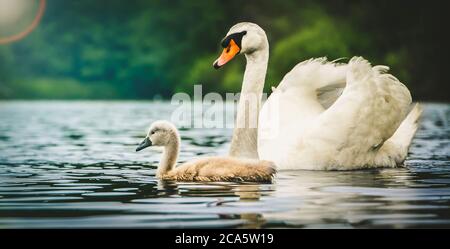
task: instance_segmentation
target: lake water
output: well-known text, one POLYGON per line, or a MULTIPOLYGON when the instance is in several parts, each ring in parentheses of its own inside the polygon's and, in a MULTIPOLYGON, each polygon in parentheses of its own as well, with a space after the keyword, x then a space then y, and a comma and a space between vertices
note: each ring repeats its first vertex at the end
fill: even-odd
MULTIPOLYGON (((286 171, 279 172, 273 184, 231 183, 184 183, 159 181, 155 177, 155 169, 160 156, 160 151, 146 150, 136 153, 135 147, 143 138, 149 124, 156 119, 169 119, 171 112, 175 107, 163 102, 64 102, 38 101, 34 102, 6 101, 0 103, 0 228, 84 228, 88 227, 173 228, 383 228, 450 227, 450 104, 426 104, 422 123, 411 148, 405 168, 339 172, 286 171)), ((227 153, 232 129, 183 129, 180 162, 204 155, 223 155, 227 153)))

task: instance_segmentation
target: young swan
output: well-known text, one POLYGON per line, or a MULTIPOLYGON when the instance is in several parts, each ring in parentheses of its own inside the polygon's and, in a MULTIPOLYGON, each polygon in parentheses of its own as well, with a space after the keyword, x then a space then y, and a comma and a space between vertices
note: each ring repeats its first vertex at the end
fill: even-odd
POLYGON ((165 180, 188 181, 237 181, 260 182, 271 182, 276 171, 273 163, 268 161, 262 161, 251 159, 240 159, 229 157, 211 157, 199 159, 184 163, 175 168, 175 166, 179 152, 180 138, 177 128, 172 124, 166 121, 156 121, 151 125, 147 136, 139 145, 135 150, 138 151, 150 146, 164 146, 164 151, 160 163, 157 169, 157 177, 165 180))

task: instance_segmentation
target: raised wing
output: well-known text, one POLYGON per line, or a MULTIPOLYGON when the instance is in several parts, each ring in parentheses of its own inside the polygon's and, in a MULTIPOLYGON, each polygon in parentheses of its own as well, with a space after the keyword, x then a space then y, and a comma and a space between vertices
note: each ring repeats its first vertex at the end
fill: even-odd
POLYGON ((309 128, 305 139, 309 141, 315 141, 334 153, 333 161, 347 168, 356 167, 364 167, 364 165, 374 165, 372 161, 379 149, 383 146, 384 142, 390 138, 398 128, 408 112, 411 101, 411 96, 409 91, 398 79, 387 73, 388 67, 384 66, 378 66, 372 67, 369 62, 361 57, 354 57, 349 62, 346 80, 347 84, 339 98, 325 111, 318 117, 313 126, 309 128))

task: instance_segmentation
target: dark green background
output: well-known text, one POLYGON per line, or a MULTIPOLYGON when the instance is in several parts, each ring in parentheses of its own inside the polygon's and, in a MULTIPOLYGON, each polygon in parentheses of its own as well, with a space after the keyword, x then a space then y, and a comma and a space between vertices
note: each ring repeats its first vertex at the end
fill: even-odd
MULTIPOLYGON (((203 92, 215 91, 222 92, 239 92, 245 63, 243 56, 217 71, 213 69, 212 63, 220 53, 219 42, 233 24, 242 21, 251 21, 257 23, 266 30, 270 43, 270 57, 266 88, 278 84, 282 77, 298 62, 313 57, 326 56, 331 59, 361 55, 375 64, 388 64, 396 76, 410 88, 414 98, 424 100, 449 101, 450 83, 447 78, 449 47, 448 38, 448 4, 444 1, 311 1, 303 0, 275 1, 205 1, 96 0, 63 1, 57 0, 48 0, 46 12, 39 27, 23 40, 12 44, 0 45, 0 99, 150 99, 159 96, 167 98, 178 91, 193 92, 193 84, 204 84, 203 92)), ((10 31, 3 30, 3 35, 10 31)))

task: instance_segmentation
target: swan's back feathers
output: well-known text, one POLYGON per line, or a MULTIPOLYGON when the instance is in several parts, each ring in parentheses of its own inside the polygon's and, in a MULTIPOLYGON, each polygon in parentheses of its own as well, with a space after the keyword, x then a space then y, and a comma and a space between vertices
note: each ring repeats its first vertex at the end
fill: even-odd
POLYGON ((345 87, 345 82, 340 82, 342 83, 338 83, 330 85, 320 88, 316 89, 317 99, 322 106, 326 109, 328 109, 342 94, 345 87))
POLYGON ((362 104, 366 106, 367 111, 366 116, 372 115, 373 123, 370 125, 377 130, 383 142, 392 136, 406 116, 409 110, 412 99, 409 91, 397 78, 392 75, 387 73, 389 67, 380 65, 372 67, 368 61, 361 57, 353 57, 349 64, 350 68, 347 81, 349 86, 352 84, 360 84, 363 89, 358 89, 357 93, 364 96, 360 91, 365 91, 367 99, 362 104))
POLYGON ((306 60, 298 64, 288 73, 285 76, 277 89, 284 91, 295 91, 297 89, 303 93, 309 92, 312 98, 317 99, 318 102, 326 109, 333 104, 342 93, 346 83, 346 77, 347 65, 342 63, 338 63, 337 60, 331 62, 325 57, 306 60))
POLYGON ((321 57, 307 60, 299 63, 289 72, 284 76, 277 89, 288 90, 298 87, 306 87, 312 90, 319 89, 331 85, 341 84, 345 84, 346 74, 346 69, 347 65, 342 63, 334 62, 327 61, 327 57, 321 57))
POLYGON ((272 147, 282 143, 287 145, 286 141, 291 138, 295 138, 302 129, 315 119, 337 100, 343 91, 345 84, 347 65, 334 62, 328 62, 325 57, 322 58, 312 59, 299 63, 288 73, 284 77, 277 88, 273 92, 264 104, 260 111, 258 131, 258 153, 260 157, 263 154, 276 153, 272 147), (292 131, 284 135, 282 130, 292 131))
MULTIPOLYGON (((279 169, 352 169, 374 167, 393 167, 398 163, 392 155, 398 152, 394 149, 386 149, 393 146, 383 146, 396 132, 409 111, 411 101, 411 95, 408 89, 396 78, 387 72, 389 68, 381 65, 373 66, 362 57, 353 57, 348 64, 342 64, 327 62, 325 58, 313 59, 299 64, 285 76, 279 86, 266 102, 261 111, 259 124, 269 123, 278 134, 271 138, 264 138, 259 136, 261 128, 258 133, 258 152, 261 159, 273 161, 279 169), (278 115, 280 121, 276 123, 271 120, 276 120, 271 113, 278 115), (387 155, 387 161, 379 160, 381 154, 387 155), (279 105, 278 112, 272 110, 275 106, 279 105)), ((408 134, 394 141, 401 141, 402 147, 408 147, 415 130, 411 125, 405 125, 400 134, 408 134)))
POLYGON ((271 182, 276 172, 275 166, 272 162, 249 159, 226 157, 210 157, 208 158, 204 158, 189 162, 180 165, 162 177, 163 179, 181 181, 232 181, 263 182, 271 182))
POLYGON ((395 77, 386 73, 389 67, 383 66, 372 67, 370 63, 361 57, 354 57, 349 61, 347 76, 347 84, 342 94, 331 107, 324 112, 319 118, 316 127, 328 127, 331 131, 316 129, 308 134, 312 140, 314 135, 327 142, 323 144, 330 145, 330 149, 335 151, 335 163, 333 167, 346 169, 368 167, 378 167, 382 166, 389 167, 395 166, 394 159, 381 166, 375 163, 377 155, 385 142, 394 134, 406 116, 411 102, 411 95, 407 88, 395 77))

